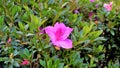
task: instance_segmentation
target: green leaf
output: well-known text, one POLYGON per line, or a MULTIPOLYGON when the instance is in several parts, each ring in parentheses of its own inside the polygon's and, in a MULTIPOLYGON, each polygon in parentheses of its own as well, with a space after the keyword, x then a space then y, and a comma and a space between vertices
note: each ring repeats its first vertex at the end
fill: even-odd
POLYGON ((73 64, 73 66, 76 66, 80 61, 79 62, 80 58, 79 52, 73 52, 70 56, 70 64, 73 64))
POLYGON ((46 64, 45 61, 40 59, 39 63, 45 68, 46 68, 46 64))
POLYGON ((90 33, 89 33, 88 37, 89 36, 91 40, 92 38, 92 40, 98 37, 99 37, 100 34, 102 34, 103 30, 98 30, 100 31, 94 31, 90 33))
POLYGON ((0 26, 3 25, 4 21, 4 16, 0 16, 0 26))
POLYGON ((24 59, 25 58, 27 58, 26 55, 21 52, 19 55, 24 59))
POLYGON ((26 48, 22 51, 21 51, 19 55, 24 59, 30 59, 31 57, 31 55, 28 49, 26 48))
POLYGON ((53 64, 52 66, 53 62, 52 64, 52 59, 49 59, 47 62, 47 68, 52 68, 53 64))
POLYGON ((67 66, 64 66, 64 68, 69 68, 69 65, 65 65, 67 66))
POLYGON ((0 16, 0 30, 2 30, 4 26, 4 17, 2 16, 0 16))
POLYGON ((27 12, 29 9, 27 5, 23 5, 23 7, 27 12))
POLYGON ((0 57, 0 61, 4 61, 8 58, 5 57, 0 57))
POLYGON ((77 26, 74 27, 74 32, 75 36, 79 37, 77 36, 80 36, 78 34, 79 32, 77 26))
POLYGON ((58 68, 63 68, 64 67, 64 63, 59 63, 59 64, 58 68))
POLYGON ((14 52, 14 56, 18 55, 19 53, 16 49, 14 52))
POLYGON ((56 1, 54 0, 49 0, 48 3, 48 4, 52 4, 56 1))
POLYGON ((115 33, 113 30, 110 30, 110 32, 114 37, 115 33))
POLYGON ((77 18, 77 14, 74 14, 73 17, 74 17, 73 22, 76 22, 77 18))
POLYGON ((32 13, 31 18, 31 22, 34 23, 35 27, 37 23, 37 25, 38 25, 40 21, 40 20, 36 15, 35 17, 32 13))
POLYGON ((83 35, 86 35, 89 31, 90 33, 90 30, 88 26, 87 25, 83 27, 83 35))
POLYGON ((12 14, 14 17, 16 13, 21 11, 21 7, 19 6, 13 6, 12 9, 12 14))
POLYGON ((19 67, 20 65, 19 66, 18 62, 14 61, 13 64, 15 67, 19 67))
POLYGON ((11 64, 9 64, 8 68, 13 68, 13 65, 11 64))
POLYGON ((103 51, 103 47, 105 46, 99 45, 98 47, 99 51, 103 51))
POLYGON ((55 68, 58 68, 60 63, 60 60, 58 59, 56 59, 54 65, 55 68))
POLYGON ((24 26, 22 22, 18 22, 18 24, 21 30, 24 31, 25 30, 24 26))
POLYGON ((24 54, 27 56, 31 55, 30 54, 28 49, 26 48, 25 47, 24 54))
POLYGON ((98 38, 94 39, 94 41, 103 40, 103 41, 107 40, 103 37, 96 37, 98 38))
POLYGON ((37 8, 39 8, 39 7, 38 3, 34 1, 31 1, 29 2, 37 8))
POLYGON ((83 34, 84 36, 90 32, 94 24, 92 23, 90 26, 86 25, 83 27, 83 34))
POLYGON ((39 26, 39 27, 45 23, 48 19, 46 19, 42 20, 42 21, 39 26))

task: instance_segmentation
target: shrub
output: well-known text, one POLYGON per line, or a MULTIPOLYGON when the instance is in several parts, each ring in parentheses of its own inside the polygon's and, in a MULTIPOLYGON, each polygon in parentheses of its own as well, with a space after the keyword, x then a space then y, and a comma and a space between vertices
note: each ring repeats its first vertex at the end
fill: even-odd
MULTIPOLYGON (((1 0, 0 3, 0 68, 119 68, 120 66, 120 48, 119 44, 120 38, 120 23, 119 25, 120 19, 120 11, 119 2, 115 0, 114 1, 106 0, 96 0, 91 2, 88 0, 1 0), (48 26, 53 26, 57 23, 55 22, 61 22, 66 25, 65 26, 73 29, 69 37, 67 38, 71 39, 72 43, 72 49, 71 47, 67 49, 61 46, 55 44, 50 42, 52 41, 49 35, 43 30, 48 26), (104 6, 104 4, 109 4, 110 2, 114 2, 110 6, 111 10, 107 11, 107 10, 104 6)), ((63 42, 59 44, 63 45, 63 42)))

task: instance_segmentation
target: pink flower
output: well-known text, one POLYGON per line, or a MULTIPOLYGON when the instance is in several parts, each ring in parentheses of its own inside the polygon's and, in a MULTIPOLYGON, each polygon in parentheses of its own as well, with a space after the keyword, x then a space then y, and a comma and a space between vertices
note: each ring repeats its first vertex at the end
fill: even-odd
POLYGON ((45 32, 47 33, 50 38, 51 42, 52 40, 53 45, 58 46, 56 47, 61 47, 67 49, 73 48, 72 47, 72 40, 68 39, 67 37, 69 36, 73 29, 65 26, 63 23, 58 23, 58 22, 53 26, 49 26, 45 28, 45 32))
POLYGON ((12 41, 12 39, 10 37, 7 41, 7 43, 11 43, 12 41))
POLYGON ((93 12, 89 12, 89 19, 92 20, 93 12))
POLYGON ((39 27, 40 33, 38 34, 45 34, 45 30, 41 27, 39 27))
POLYGON ((113 2, 108 3, 110 4, 104 4, 103 7, 108 11, 112 10, 112 4, 113 2))
POLYGON ((90 2, 95 2, 95 0, 90 0, 90 2))
POLYGON ((24 59, 24 62, 23 60, 22 65, 28 65, 29 63, 30 62, 26 59, 24 59))
POLYGON ((79 13, 79 9, 76 9, 72 12, 76 14, 79 13))
POLYGON ((98 8, 99 6, 99 4, 96 4, 95 7, 98 8))

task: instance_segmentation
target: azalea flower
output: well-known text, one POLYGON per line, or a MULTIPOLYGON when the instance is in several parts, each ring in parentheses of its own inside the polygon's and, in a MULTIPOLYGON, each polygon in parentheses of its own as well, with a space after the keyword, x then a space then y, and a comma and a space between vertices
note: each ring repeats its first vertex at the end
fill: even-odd
POLYGON ((92 20, 93 12, 89 12, 89 19, 92 20))
POLYGON ((45 30, 41 27, 39 27, 40 33, 38 34, 45 34, 45 30))
POLYGON ((76 9, 72 12, 76 14, 79 13, 79 9, 76 9))
POLYGON ((98 8, 99 6, 99 4, 96 4, 95 7, 98 8))
POLYGON ((107 11, 111 11, 112 9, 112 4, 113 2, 108 3, 110 4, 104 4, 103 6, 107 11))
POLYGON ((90 2, 95 2, 95 0, 90 0, 90 2))
POLYGON ((69 27, 67 27, 62 23, 57 22, 54 26, 49 26, 45 28, 45 32, 47 33, 50 38, 50 39, 52 42, 54 46, 61 47, 67 49, 73 48, 72 47, 72 40, 68 39, 68 37, 72 31, 73 29, 69 27))
POLYGON ((12 39, 10 37, 7 41, 7 43, 11 43, 12 39))
POLYGON ((24 62, 23 60, 22 65, 28 65, 29 63, 30 62, 26 59, 24 59, 24 62))

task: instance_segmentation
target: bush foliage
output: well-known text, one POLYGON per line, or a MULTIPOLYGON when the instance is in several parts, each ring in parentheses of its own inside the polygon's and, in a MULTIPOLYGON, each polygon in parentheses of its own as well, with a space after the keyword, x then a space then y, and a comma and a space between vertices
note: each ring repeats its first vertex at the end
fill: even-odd
POLYGON ((95 0, 95 2, 91 2, 88 0, 0 0, 0 68, 119 68, 120 66, 120 48, 119 44, 120 38, 120 1, 117 0, 113 0, 112 11, 106 11, 104 7, 103 6, 106 2, 108 5, 108 3, 112 2, 112 0, 95 0), (48 26, 52 26, 57 22, 62 22, 67 26, 68 26, 74 29, 73 30, 69 37, 72 41, 74 46, 70 49, 66 49, 62 48, 59 50, 52 44, 48 35, 44 33, 45 34, 41 34, 42 30, 39 30, 39 28, 43 28, 43 29, 48 26), (23 62, 24 60, 27 64, 22 64, 23 62))

